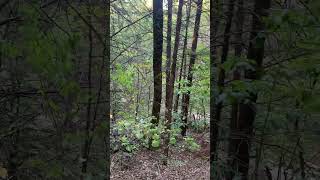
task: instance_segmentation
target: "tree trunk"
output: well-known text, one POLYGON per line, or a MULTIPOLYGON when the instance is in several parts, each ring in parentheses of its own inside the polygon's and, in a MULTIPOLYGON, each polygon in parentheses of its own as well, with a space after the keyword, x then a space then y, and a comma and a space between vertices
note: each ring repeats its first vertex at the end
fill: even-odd
POLYGON ((168 14, 167 31, 167 36, 166 57, 167 58, 166 65, 166 100, 165 105, 166 109, 168 106, 167 104, 169 100, 167 99, 169 98, 168 93, 170 90, 170 79, 171 57, 171 41, 172 23, 172 12, 173 4, 172 0, 168 0, 168 14))
POLYGON ((105 45, 104 49, 105 59, 104 57, 105 64, 104 71, 106 75, 105 80, 105 94, 106 94, 105 98, 106 102, 105 104, 106 114, 105 112, 106 118, 105 117, 106 123, 106 129, 105 144, 106 148, 105 153, 106 162, 105 165, 106 171, 104 180, 110 180, 110 175, 111 175, 110 171, 111 165, 110 167, 111 162, 110 145, 110 125, 111 121, 110 116, 110 103, 111 105, 110 96, 110 67, 110 17, 111 16, 110 11, 110 0, 107 0, 105 4, 105 33, 105 45))
MULTIPOLYGON (((187 14, 186 20, 185 33, 183 49, 182 56, 181 65, 180 67, 179 82, 182 80, 183 74, 184 73, 186 73, 186 57, 186 53, 188 38, 188 30, 190 17, 191 7, 191 0, 189 0, 188 3, 188 7, 186 9, 186 16, 187 14)), ((176 96, 174 107, 174 112, 177 112, 178 110, 180 96, 179 92, 176 96)), ((181 88, 181 83, 179 83, 178 88, 178 92, 181 88)))
MULTIPOLYGON (((236 26, 235 31, 236 31, 235 36, 235 44, 236 42, 235 49, 235 56, 239 58, 241 57, 243 48, 242 34, 243 30, 244 15, 243 10, 243 0, 238 0, 237 2, 237 6, 236 19, 235 17, 236 23, 235 21, 236 26)), ((233 145, 237 144, 233 142, 237 139, 232 138, 235 135, 238 128, 237 126, 238 118, 238 112, 239 104, 238 100, 235 100, 237 101, 232 103, 231 114, 230 131, 230 135, 228 151, 228 155, 229 159, 233 159, 233 157, 236 153, 237 150, 235 146, 233 145)), ((232 170, 230 173, 229 179, 231 180, 233 176, 233 175, 232 171, 236 171, 237 167, 235 166, 238 166, 231 161, 228 161, 228 165, 232 170)), ((236 69, 235 69, 233 73, 233 80, 240 80, 241 76, 240 70, 236 69)))
MULTIPOLYGON (((248 103, 241 102, 239 105, 238 126, 236 132, 237 136, 233 142, 234 146, 237 150, 234 156, 231 161, 233 161, 238 171, 241 175, 242 180, 248 180, 249 160, 249 156, 251 140, 252 135, 253 131, 253 125, 255 118, 256 109, 255 108, 255 103, 257 99, 257 94, 254 92, 249 92, 248 103)), ((264 55, 264 47, 265 37, 260 33, 264 33, 265 28, 265 24, 261 20, 268 16, 268 11, 271 4, 271 0, 259 1, 261 0, 255 0, 253 21, 252 26, 252 31, 250 37, 250 41, 247 58, 255 61, 255 66, 254 70, 245 70, 245 78, 249 80, 255 80, 259 79, 259 72, 261 71, 264 55)))
POLYGON ((142 87, 142 83, 140 81, 140 73, 138 69, 137 70, 137 82, 136 89, 137 87, 136 101, 135 114, 135 118, 136 118, 138 117, 140 102, 141 91, 142 87))
MULTIPOLYGON (((171 128, 172 114, 173 99, 174 85, 176 73, 176 68, 178 51, 179 47, 182 18, 182 11, 184 0, 179 0, 178 10, 177 17, 176 30, 174 47, 172 59, 172 63, 170 73, 169 81, 167 85, 166 97, 166 101, 165 106, 166 106, 165 111, 166 125, 168 130, 171 128)), ((165 154, 168 156, 169 154, 169 143, 170 135, 169 130, 167 136, 165 144, 166 144, 165 154)))
MULTIPOLYGON (((89 32, 88 34, 89 40, 89 44, 88 63, 88 67, 87 71, 88 71, 87 77, 88 91, 88 99, 86 107, 86 116, 85 135, 84 145, 82 151, 82 158, 83 160, 81 168, 81 177, 80 179, 82 180, 86 177, 84 177, 87 172, 88 161, 89 157, 90 141, 90 131, 92 124, 92 110, 91 106, 92 102, 92 87, 92 62, 93 40, 93 35, 92 30, 93 29, 89 28, 89 32)), ((89 20, 90 25, 92 22, 91 15, 88 18, 89 20)), ((91 7, 89 7, 88 13, 91 14, 91 7)))
POLYGON ((167 127, 169 130, 170 126, 172 117, 173 95, 174 89, 174 85, 176 74, 176 68, 178 51, 179 47, 180 37, 181 26, 182 20, 182 10, 184 1, 183 0, 179 0, 179 4, 178 8, 177 19, 176 29, 175 38, 174 48, 172 58, 172 62, 168 87, 166 94, 166 104, 165 115, 167 123, 167 127))
MULTIPOLYGON (((226 11, 227 20, 226 25, 224 31, 222 52, 221 59, 221 64, 225 63, 227 59, 229 50, 229 44, 230 34, 232 22, 234 6, 234 4, 233 0, 229 0, 228 4, 227 13, 226 11)), ((214 156, 213 157, 213 161, 216 161, 218 156, 218 151, 217 153, 219 130, 219 124, 221 120, 221 117, 223 105, 223 101, 221 99, 219 102, 215 103, 214 117, 213 126, 212 124, 213 130, 212 128, 213 134, 213 138, 211 142, 213 147, 212 152, 214 156)), ((218 95, 217 97, 221 96, 223 92, 225 77, 225 71, 220 65, 217 85, 218 89, 218 95)))
MULTIPOLYGON (((198 0, 197 4, 197 8, 196 13, 194 31, 192 45, 191 50, 191 54, 189 66, 188 71, 187 82, 187 86, 188 88, 192 87, 193 72, 193 67, 195 63, 196 57, 196 52, 198 41, 198 37, 199 33, 200 23, 202 11, 202 6, 203 0, 198 0)), ((190 91, 186 92, 188 93, 183 94, 182 111, 182 120, 184 124, 182 127, 182 131, 181 132, 182 136, 185 136, 186 134, 187 126, 188 112, 190 101, 190 91)))
POLYGON ((214 91, 216 83, 215 82, 215 77, 216 75, 214 71, 215 66, 217 58, 217 51, 216 44, 219 21, 218 15, 220 10, 220 5, 218 0, 210 0, 210 20, 211 18, 210 25, 210 143, 210 179, 213 180, 217 178, 216 175, 217 170, 215 164, 215 160, 214 156, 215 156, 214 150, 216 149, 214 142, 215 135, 216 131, 214 131, 215 125, 215 119, 214 115, 215 111, 215 104, 214 106, 215 99, 215 95, 214 91))
POLYGON ((161 0, 153 0, 153 49, 154 47, 153 54, 153 67, 154 89, 154 94, 152 111, 152 115, 154 118, 152 121, 153 124, 158 124, 160 116, 160 112, 162 95, 162 60, 163 38, 163 1, 161 0))

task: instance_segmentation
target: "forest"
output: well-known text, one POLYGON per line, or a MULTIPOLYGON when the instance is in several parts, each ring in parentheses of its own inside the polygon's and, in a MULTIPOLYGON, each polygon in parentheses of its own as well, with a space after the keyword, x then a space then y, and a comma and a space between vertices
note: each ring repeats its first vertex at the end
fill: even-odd
POLYGON ((320 0, 0 0, 0 180, 191 180, 316 180, 320 179, 320 71, 320 0))

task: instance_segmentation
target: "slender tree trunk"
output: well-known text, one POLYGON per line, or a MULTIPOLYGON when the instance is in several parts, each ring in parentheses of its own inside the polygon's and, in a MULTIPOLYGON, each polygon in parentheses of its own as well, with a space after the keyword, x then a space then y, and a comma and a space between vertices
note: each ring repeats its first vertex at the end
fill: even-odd
POLYGON ((138 70, 137 75, 137 84, 136 89, 137 87, 136 101, 135 116, 137 119, 139 110, 140 102, 140 98, 141 94, 140 96, 142 86, 140 80, 140 73, 138 70))
MULTIPOLYGON (((170 73, 169 81, 167 85, 166 97, 166 101, 165 106, 166 106, 165 111, 166 125, 168 130, 171 128, 172 114, 173 99, 174 85, 176 73, 176 68, 178 52, 180 39, 180 35, 182 20, 182 11, 184 0, 179 0, 178 10, 177 17, 176 30, 174 47, 172 59, 172 63, 170 73)), ((169 152, 169 145, 170 133, 168 132, 166 140, 166 146, 165 153, 168 158, 169 152)))
POLYGON ((217 52, 216 43, 217 35, 219 24, 219 20, 218 16, 220 9, 220 5, 218 0, 210 0, 210 53, 210 143, 210 180, 213 180, 217 178, 216 173, 217 171, 215 163, 215 154, 216 144, 213 143, 216 136, 216 131, 214 131, 215 125, 215 104, 214 106, 215 100, 215 94, 214 90, 216 85, 215 81, 215 77, 216 75, 214 70, 217 59, 217 52))
POLYGON ((151 99, 151 85, 149 85, 148 90, 148 104, 147 108, 148 110, 147 109, 148 115, 150 113, 150 109, 151 99))
POLYGON ((152 111, 152 115, 154 118, 152 121, 153 124, 158 124, 160 116, 161 103, 162 95, 162 60, 163 38, 163 0, 153 0, 153 49, 154 47, 153 54, 153 67, 154 89, 154 94, 152 111))
POLYGON ((182 20, 182 11, 184 0, 179 0, 179 3, 177 17, 176 29, 175 38, 174 48, 172 58, 172 62, 168 87, 166 94, 166 108, 165 115, 167 123, 168 128, 169 130, 171 122, 172 116, 173 96, 174 89, 174 85, 176 74, 176 68, 178 52, 180 41, 180 35, 182 20))
POLYGON ((105 45, 103 53, 104 57, 105 65, 103 71, 106 75, 105 76, 105 82, 103 82, 105 85, 105 98, 106 102, 104 107, 106 112, 105 111, 106 119, 105 117, 106 123, 106 134, 105 138, 106 150, 106 166, 105 164, 106 171, 104 180, 110 180, 110 168, 111 160, 110 155, 111 157, 110 150, 110 119, 110 102, 111 104, 110 97, 110 79, 110 50, 110 7, 110 0, 106 0, 105 5, 105 33, 105 45))
MULTIPOLYGON (((171 58, 171 48, 172 24, 172 12, 173 4, 172 0, 168 0, 168 12, 167 29, 167 38, 166 55, 166 89, 166 95, 170 88, 169 86, 170 76, 171 58)), ((167 95, 166 97, 166 104, 167 102, 167 95)), ((166 106, 167 108, 167 103, 166 106)))
MULTIPOLYGON (((196 13, 194 31, 192 45, 191 50, 191 54, 188 72, 187 81, 187 86, 188 88, 192 87, 193 71, 193 67, 195 63, 196 57, 196 52, 198 41, 199 32, 201 16, 202 12, 202 8, 203 0, 198 0, 197 4, 197 8, 196 13)), ((182 110, 182 120, 184 124, 182 127, 182 133, 181 131, 182 136, 185 136, 186 135, 187 125, 188 113, 190 101, 190 91, 189 91, 183 95, 182 110)))
POLYGON ((206 108, 204 103, 204 99, 201 100, 202 104, 203 116, 203 120, 206 120, 206 108))
MULTIPOLYGON (((243 0, 237 0, 237 8, 235 22, 236 26, 235 31, 236 31, 235 38, 235 44, 236 42, 235 49, 235 56, 239 58, 240 58, 242 54, 243 46, 242 35, 244 18, 243 7, 243 0)), ((232 103, 231 114, 230 131, 230 135, 228 153, 229 159, 233 159, 232 157, 235 155, 237 150, 234 141, 237 140, 233 138, 235 135, 238 128, 238 114, 239 104, 238 100, 235 100, 237 101, 232 103)), ((241 74, 240 70, 236 69, 235 69, 233 73, 233 80, 240 80, 241 76, 241 74)), ((237 169, 237 165, 233 162, 228 160, 228 164, 231 169, 232 167, 232 172, 237 169)), ((233 176, 233 173, 230 173, 229 179, 231 180, 233 176)))
MULTIPOLYGON (((228 4, 227 13, 226 11, 227 20, 226 25, 224 31, 224 38, 222 50, 221 60, 221 64, 225 63, 227 59, 229 51, 229 44, 230 34, 232 22, 234 6, 234 2, 233 0, 229 0, 228 4)), ((211 143, 212 143, 214 157, 214 161, 216 161, 218 156, 218 151, 217 153, 219 130, 219 124, 221 120, 223 104, 223 101, 218 101, 220 102, 215 103, 215 108, 213 126, 213 131, 214 135, 211 143)), ((225 77, 225 71, 223 68, 219 68, 219 72, 217 85, 218 89, 218 95, 217 97, 221 96, 223 92, 225 77)))
MULTIPOLYGON (((88 161, 89 157, 90 139, 90 131, 92 124, 92 120, 91 116, 92 110, 91 111, 92 97, 92 61, 93 41, 93 37, 92 30, 93 29, 89 28, 89 35, 88 33, 89 41, 89 45, 88 64, 88 70, 87 68, 88 73, 87 78, 88 82, 88 95, 89 97, 87 103, 86 117, 85 136, 85 141, 84 146, 82 152, 82 158, 83 160, 81 168, 81 180, 82 180, 86 177, 84 177, 87 172, 88 161)), ((91 25, 91 16, 88 17, 90 23, 91 25)), ((88 10, 89 14, 91 14, 91 10, 88 10)), ((88 8, 91 9, 91 7, 88 8)))
MULTIPOLYGON (((235 43, 236 41, 235 50, 235 56, 237 57, 241 57, 243 49, 243 42, 242 37, 243 31, 244 15, 245 17, 244 10, 244 1, 242 0, 237 0, 237 10, 235 14, 236 15, 235 22, 236 26, 235 31, 236 31, 235 36, 235 43)), ((236 72, 238 72, 237 68, 235 71, 236 72)))
MULTIPOLYGON (((248 178, 249 162, 250 158, 249 158, 251 139, 253 131, 253 125, 255 118, 256 109, 255 108, 255 103, 257 99, 257 94, 253 92, 249 92, 249 96, 248 98, 249 102, 245 103, 241 102, 239 105, 239 113, 237 135, 238 135, 237 139, 234 143, 237 150, 235 156, 232 160, 237 165, 238 171, 241 175, 241 180, 247 180, 248 178)), ((259 79, 259 74, 261 70, 264 56, 264 47, 265 37, 262 35, 257 35, 265 32, 265 25, 262 20, 264 18, 268 16, 268 11, 271 5, 271 0, 267 0, 263 1, 259 0, 255 0, 253 21, 252 26, 252 31, 250 37, 250 41, 247 58, 255 61, 255 66, 254 70, 245 70, 245 78, 249 80, 255 80, 259 79)))
MULTIPOLYGON (((188 30, 190 18, 191 6, 191 0, 188 0, 188 4, 186 10, 186 20, 185 33, 183 49, 182 56, 181 64, 180 69, 179 78, 179 82, 181 82, 183 75, 183 73, 186 73, 186 54, 188 38, 188 30)), ((175 100, 174 108, 174 112, 177 112, 178 110, 180 95, 179 93, 178 93, 175 100)), ((179 83, 178 88, 178 92, 181 88, 181 83, 179 83)))

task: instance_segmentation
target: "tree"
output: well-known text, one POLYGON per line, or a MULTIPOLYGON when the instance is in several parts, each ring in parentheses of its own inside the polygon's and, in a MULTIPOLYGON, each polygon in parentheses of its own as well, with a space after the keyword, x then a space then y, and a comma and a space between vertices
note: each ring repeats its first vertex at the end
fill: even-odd
POLYGON ((152 111, 152 115, 155 119, 152 122, 155 124, 159 123, 162 94, 162 60, 163 38, 163 1, 161 0, 153 0, 153 37, 154 41, 153 48, 153 62, 154 94, 152 111))
POLYGON ((219 18, 218 16, 220 8, 219 7, 220 5, 218 0, 210 0, 210 20, 211 18, 210 25, 210 141, 213 143, 210 143, 210 178, 211 180, 215 179, 217 174, 215 156, 216 156, 215 152, 216 148, 215 139, 217 136, 217 131, 213 130, 216 128, 215 115, 214 117, 215 111, 215 84, 216 86, 215 79, 215 66, 217 59, 217 46, 216 48, 217 35, 219 24, 219 18))
MULTIPOLYGON (((188 68, 187 82, 187 86, 189 89, 192 85, 193 73, 193 67, 195 63, 196 57, 196 51, 197 49, 199 32, 200 24, 202 9, 202 5, 203 1, 202 0, 198 0, 197 3, 197 8, 196 13, 194 30, 193 35, 193 39, 192 43, 191 50, 190 62, 188 68)), ((182 108, 182 122, 185 124, 182 126, 182 130, 181 133, 184 137, 186 135, 187 125, 187 121, 189 109, 190 99, 190 90, 188 90, 188 92, 183 94, 182 103, 181 110, 182 108)))
POLYGON ((105 141, 105 160, 106 158, 105 169, 106 169, 105 180, 110 180, 111 157, 110 148, 111 150, 110 141, 110 128, 111 120, 110 115, 111 109, 110 111, 111 98, 110 83, 111 85, 110 68, 111 63, 110 60, 110 40, 110 15, 111 17, 110 8, 110 0, 106 0, 105 9, 105 16, 106 20, 105 27, 105 45, 104 49, 105 59, 105 66, 106 80, 105 78, 106 83, 105 88, 106 94, 105 98, 106 104, 106 120, 105 118, 106 124, 106 135, 104 139, 105 141))
MULTIPOLYGON (((243 6, 243 0, 238 0, 237 3, 237 10, 235 14, 236 15, 235 40, 236 43, 235 48, 235 56, 240 59, 242 54, 243 48, 243 42, 242 37, 244 17, 243 6)), ((234 141, 234 135, 236 134, 238 127, 237 128, 238 122, 238 113, 239 103, 237 99, 232 104, 231 112, 230 133, 230 137, 228 151, 228 157, 229 159, 233 159, 232 157, 237 151, 234 141)), ((236 68, 233 72, 233 80, 240 80, 241 76, 241 70, 240 70, 236 68)), ((237 168, 233 162, 232 160, 228 161, 228 165, 232 170, 236 170, 237 168)), ((231 177, 228 177, 231 179, 233 176, 231 172, 231 177)))
POLYGON ((172 58, 172 62, 171 66, 169 79, 167 92, 166 93, 166 98, 165 115, 168 127, 168 130, 171 123, 172 115, 173 99, 174 85, 176 74, 176 68, 178 55, 178 51, 180 42, 180 35, 182 20, 182 10, 184 1, 183 0, 179 0, 179 4, 178 8, 177 19, 176 27, 175 40, 172 58))
MULTIPOLYGON (((224 28, 223 42, 221 58, 221 65, 225 63, 227 59, 229 51, 229 44, 230 34, 232 22, 234 6, 234 2, 235 1, 231 0, 228 2, 228 6, 226 14, 227 18, 226 21, 225 30, 224 28)), ((217 151, 219 130, 219 124, 221 120, 222 116, 223 100, 215 100, 215 108, 213 116, 214 116, 214 121, 210 123, 213 123, 213 128, 212 130, 214 135, 213 136, 212 142, 213 152, 215 159, 219 156, 217 151)), ((225 80, 225 68, 224 70, 222 66, 220 66, 219 71, 217 85, 218 90, 217 99, 222 96, 225 80)))
MULTIPOLYGON (((257 97, 257 93, 253 91, 249 92, 248 102, 240 102, 239 106, 238 125, 236 132, 237 136, 232 134, 232 136, 236 136, 232 142, 231 142, 234 147, 231 149, 237 149, 235 154, 231 161, 233 162, 233 167, 235 167, 241 175, 241 179, 246 180, 248 179, 249 164, 250 156, 250 147, 253 130, 253 127, 256 113, 255 104, 257 97)), ((254 8, 254 12, 257 16, 253 16, 249 47, 248 52, 247 58, 250 60, 254 60, 254 70, 246 70, 245 75, 245 79, 253 81, 259 79, 262 69, 262 65, 264 57, 264 50, 265 36, 261 34, 263 34, 266 28, 265 23, 261 20, 268 16, 268 12, 271 5, 271 1, 269 0, 263 1, 255 0, 254 8)))
MULTIPOLYGON (((179 73, 179 80, 178 89, 177 87, 178 92, 180 91, 181 87, 181 82, 182 78, 185 78, 187 63, 186 58, 187 60, 187 51, 188 35, 189 23, 190 19, 191 7, 191 0, 189 0, 187 5, 186 12, 186 19, 185 32, 183 46, 183 50, 182 55, 180 68, 179 73)), ((174 112, 177 112, 178 110, 179 103, 180 97, 180 93, 177 93, 175 100, 174 107, 174 112)))
POLYGON ((167 57, 166 64, 166 98, 165 107, 167 107, 167 105, 168 99, 167 101, 168 96, 169 95, 167 95, 170 88, 170 77, 171 59, 171 45, 172 21, 172 12, 173 4, 172 0, 168 0, 168 13, 167 18, 168 16, 167 25, 167 38, 166 55, 166 59, 167 57))
MULTIPOLYGON (((176 74, 176 66, 177 62, 179 45, 180 39, 180 35, 182 20, 182 11, 184 0, 179 0, 178 10, 177 17, 175 40, 172 58, 172 62, 170 70, 169 79, 167 86, 166 93, 165 111, 165 115, 167 130, 168 130, 170 130, 171 127, 172 115, 173 99, 174 85, 176 74)), ((169 131, 168 131, 167 137, 166 142, 167 147, 166 149, 166 153, 168 156, 169 147, 170 135, 169 131)))

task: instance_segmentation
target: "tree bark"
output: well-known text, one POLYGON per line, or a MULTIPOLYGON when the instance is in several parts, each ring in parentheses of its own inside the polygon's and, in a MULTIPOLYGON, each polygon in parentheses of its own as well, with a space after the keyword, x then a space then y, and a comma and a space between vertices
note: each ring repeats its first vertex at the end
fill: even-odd
POLYGON ((105 44, 104 51, 105 57, 104 59, 105 63, 105 67, 104 71, 106 75, 105 82, 105 89, 106 97, 105 95, 106 104, 106 108, 105 106, 106 111, 105 116, 106 114, 106 133, 107 131, 105 138, 106 150, 105 155, 106 153, 106 161, 105 165, 106 171, 104 180, 110 180, 110 174, 111 176, 110 170, 111 166, 110 141, 110 125, 111 121, 110 116, 110 103, 111 105, 110 97, 111 99, 110 92, 110 81, 111 83, 110 74, 110 40, 110 15, 111 17, 110 8, 110 0, 106 0, 105 7, 105 17, 106 21, 105 26, 105 44))
MULTIPOLYGON (((236 166, 238 171, 241 175, 242 180, 248 180, 249 160, 251 139, 253 132, 253 125, 255 118, 256 111, 255 107, 255 103, 257 99, 257 93, 253 92, 249 92, 248 103, 240 102, 239 107, 238 124, 236 132, 237 136, 233 143, 237 150, 234 157, 232 159, 236 166)), ((264 56, 264 46, 265 38, 262 34, 265 30, 265 25, 262 21, 262 19, 268 16, 268 11, 271 5, 271 0, 259 1, 261 0, 255 0, 254 9, 254 13, 251 32, 247 58, 255 61, 254 70, 245 70, 245 78, 249 80, 255 80, 259 79, 260 75, 259 74, 261 70, 264 56)))
MULTIPOLYGON (((243 49, 243 42, 242 38, 243 26, 244 19, 243 6, 243 0, 237 0, 237 7, 236 16, 235 21, 236 19, 235 25, 236 23, 235 32, 236 30, 235 37, 235 44, 236 42, 235 49, 235 56, 239 58, 241 57, 243 49)), ((235 144, 234 141, 237 140, 232 137, 235 135, 238 128, 237 124, 238 120, 239 103, 237 99, 236 101, 232 103, 231 114, 230 131, 230 135, 228 151, 228 155, 229 159, 233 159, 232 157, 235 155, 237 150, 235 146, 236 142, 235 144)), ((233 80, 240 80, 241 76, 241 72, 237 69, 235 69, 233 73, 233 80)), ((233 170, 237 170, 237 165, 232 161, 228 161, 228 163, 229 167, 233 170)), ((232 170, 230 174, 229 179, 231 180, 233 176, 232 170)))
POLYGON ((141 98, 142 84, 140 81, 140 73, 138 69, 137 70, 137 82, 136 86, 137 90, 136 99, 135 116, 135 118, 137 118, 139 113, 140 101, 141 98))
MULTIPOLYGON (((225 63, 227 59, 229 51, 229 44, 230 34, 232 22, 234 7, 234 2, 233 0, 229 0, 226 14, 227 18, 226 26, 225 26, 223 38, 223 43, 221 59, 221 64, 225 63)), ((219 126, 218 124, 220 123, 222 114, 223 102, 221 99, 219 102, 215 103, 214 118, 212 129, 213 133, 213 138, 211 142, 212 144, 213 161, 216 161, 218 156, 218 151, 217 153, 218 146, 219 126)), ((223 66, 219 66, 219 72, 217 84, 218 90, 218 95, 217 97, 221 96, 223 92, 225 77, 225 70, 221 67, 223 66)))
MULTIPOLYGON (((82 158, 83 160, 81 168, 81 177, 80 179, 82 180, 86 177, 84 177, 87 172, 88 161, 89 157, 90 141, 90 131, 92 124, 92 110, 91 106, 92 102, 92 75, 92 64, 93 40, 93 36, 92 29, 88 27, 89 33, 88 31, 89 45, 87 73, 88 95, 89 96, 86 107, 86 117, 85 134, 85 138, 83 147, 82 152, 82 158)), ((92 19, 90 15, 89 14, 88 19, 88 20, 90 24, 92 23, 92 19)), ((92 9, 91 5, 88 9, 88 13, 91 14, 91 7, 92 9)))
MULTIPOLYGON (((168 0, 168 11, 167 34, 167 38, 166 55, 166 89, 166 95, 170 88, 169 86, 170 76, 171 58, 171 48, 172 24, 172 12, 173 4, 172 0, 168 0)), ((167 96, 166 98, 166 103, 167 101, 167 96)))
POLYGON ((210 179, 213 180, 217 178, 216 176, 217 168, 216 170, 215 159, 215 153, 216 145, 217 144, 213 143, 216 136, 216 131, 214 130, 215 126, 215 93, 214 91, 216 83, 215 82, 215 77, 216 75, 214 70, 217 59, 217 52, 216 43, 218 31, 219 24, 219 20, 218 15, 221 8, 218 0, 210 0, 210 53, 210 143, 210 179))
MULTIPOLYGON (((192 44, 191 51, 190 64, 189 62, 187 81, 187 86, 188 88, 192 87, 193 71, 193 67, 195 63, 196 57, 196 52, 198 41, 199 32, 201 16, 202 12, 202 8, 203 0, 198 0, 197 5, 197 7, 195 21, 194 31, 192 44)), ((184 124, 182 127, 182 131, 181 132, 182 136, 185 136, 186 134, 187 126, 188 112, 190 101, 190 92, 188 89, 188 92, 184 94, 183 93, 182 111, 182 120, 184 124)))
POLYGON ((170 129, 170 127, 172 116, 173 96, 174 89, 174 85, 176 74, 176 68, 178 52, 180 39, 180 35, 182 20, 182 11, 184 0, 179 0, 179 3, 177 17, 176 29, 175 38, 174 48, 172 58, 172 63, 171 67, 169 80, 168 87, 166 94, 166 104, 165 115, 167 123, 167 128, 170 129))
POLYGON ((152 121, 153 124, 158 124, 160 116, 160 112, 162 95, 162 61, 163 39, 163 0, 153 0, 153 67, 154 89, 154 95, 153 100, 152 115, 154 118, 152 121))
MULTIPOLYGON (((186 73, 186 54, 188 38, 188 31, 190 18, 191 6, 191 0, 189 0, 188 3, 188 5, 186 11, 186 20, 185 33, 183 49, 181 63, 179 77, 179 82, 181 81, 184 73, 186 73)), ((179 104, 180 95, 179 92, 176 96, 175 102, 174 105, 174 112, 178 112, 178 108, 179 104)), ((181 83, 179 83, 178 88, 178 92, 181 88, 181 83)))
MULTIPOLYGON (((176 30, 174 47, 172 59, 172 64, 171 66, 169 80, 167 86, 166 97, 165 110, 166 126, 167 130, 171 129, 172 113, 173 99, 174 85, 176 73, 176 69, 177 59, 178 52, 180 39, 180 35, 182 20, 182 11, 184 0, 179 0, 178 10, 177 17, 176 30)), ((169 142, 170 136, 169 130, 168 132, 167 137, 165 142, 166 146, 165 153, 168 158, 169 152, 169 142)))
POLYGON ((172 20, 172 12, 173 4, 172 0, 168 0, 168 14, 167 31, 167 36, 166 57, 167 58, 166 65, 166 99, 165 106, 167 109, 168 105, 168 97, 169 99, 168 93, 170 90, 170 82, 171 60, 171 44, 172 20))

